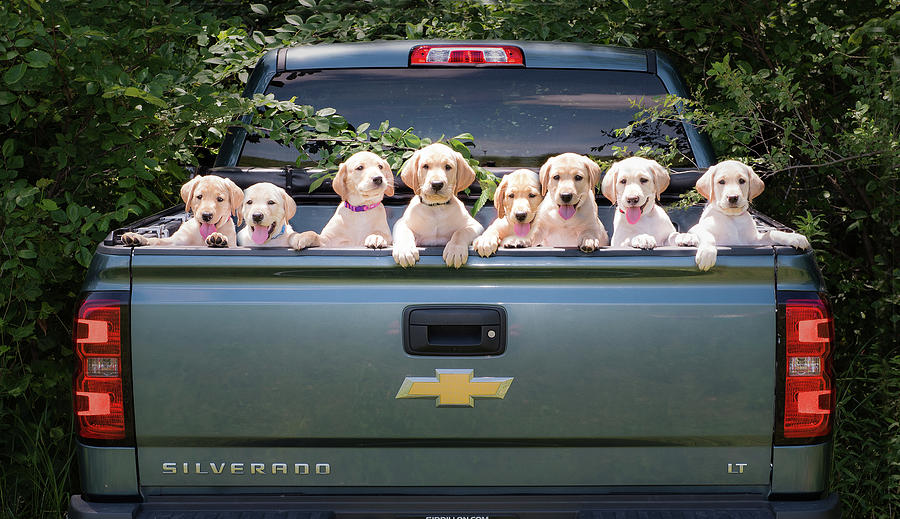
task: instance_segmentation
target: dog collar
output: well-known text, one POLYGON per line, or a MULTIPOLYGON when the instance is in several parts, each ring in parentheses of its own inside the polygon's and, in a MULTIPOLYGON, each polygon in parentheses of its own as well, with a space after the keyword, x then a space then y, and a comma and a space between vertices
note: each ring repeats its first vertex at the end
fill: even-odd
POLYGON ((449 198, 447 201, 440 203, 429 203, 425 202, 423 198, 419 195, 420 202, 425 205, 430 207, 446 205, 450 203, 450 202, 449 198))
POLYGON ((280 229, 279 233, 275 235, 270 237, 269 240, 273 240, 279 237, 285 233, 286 228, 286 224, 283 224, 281 229, 280 229))
POLYGON ((373 204, 366 205, 356 206, 349 204, 349 202, 345 201, 344 206, 353 212, 364 212, 373 209, 381 204, 383 202, 377 202, 373 204))

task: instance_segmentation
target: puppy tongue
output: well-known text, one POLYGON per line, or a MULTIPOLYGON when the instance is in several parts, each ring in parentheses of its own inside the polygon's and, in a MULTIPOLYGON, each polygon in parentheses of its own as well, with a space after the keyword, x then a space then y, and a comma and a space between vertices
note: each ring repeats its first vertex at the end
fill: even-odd
POLYGON ((269 236, 268 229, 267 227, 260 226, 256 226, 252 231, 251 238, 255 244, 262 244, 266 242, 269 236))
POLYGON ((514 231, 517 236, 523 237, 527 236, 530 230, 531 223, 514 223, 514 231))
POLYGON ((636 224, 641 217, 641 211, 640 207, 630 207, 625 209, 625 215, 626 219, 629 224, 636 224))
POLYGON ((569 219, 574 215, 576 211, 575 206, 571 205, 560 205, 558 210, 559 216, 565 220, 569 219))
POLYGON ((216 232, 216 228, 214 224, 206 223, 200 224, 200 230, 201 236, 205 239, 212 233, 216 232))

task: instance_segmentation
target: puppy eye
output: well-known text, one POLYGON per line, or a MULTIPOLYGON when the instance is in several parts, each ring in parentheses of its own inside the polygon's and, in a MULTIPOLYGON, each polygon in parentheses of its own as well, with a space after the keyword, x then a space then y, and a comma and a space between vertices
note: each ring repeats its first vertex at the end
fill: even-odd
POLYGON ((377 166, 379 170, 383 170, 383 165, 379 163, 377 166))
POLYGON ((559 180, 560 178, 560 174, 559 176, 558 174, 553 176, 553 180, 559 180))
POLYGON ((640 182, 643 184, 648 182, 648 179, 644 178, 642 178, 641 177, 640 182))
POLYGON ((508 198, 515 198, 515 195, 511 193, 508 196, 508 198))
POLYGON ((743 185, 744 184, 746 183, 746 180, 742 178, 740 179, 739 180, 739 184, 743 185))
POLYGON ((276 202, 272 200, 268 200, 268 205, 275 205, 276 202))
POLYGON ((246 204, 248 205, 252 205, 253 201, 252 203, 252 200, 247 200, 246 204))
POLYGON ((364 169, 364 167, 361 163, 360 165, 358 165, 355 169, 359 171, 360 171, 364 169))
POLYGON ((536 194, 534 193, 529 193, 529 198, 535 198, 536 196, 536 194))
POLYGON ((581 175, 575 175, 574 179, 577 181, 579 181, 583 180, 583 176, 581 175))
POLYGON ((451 170, 451 166, 448 164, 444 166, 444 169, 447 171, 451 170))
POLYGON ((224 198, 220 196, 217 197, 217 202, 221 202, 220 203, 224 201, 224 198))
POLYGON ((202 200, 202 194, 199 194, 195 197, 199 200, 202 200))
POLYGON ((726 183, 724 179, 723 179, 718 182, 718 183, 724 185, 726 183))
POLYGON ((625 183, 626 185, 626 181, 625 179, 621 179, 619 183, 624 185, 625 183))
POLYGON ((425 170, 429 169, 429 165, 427 164, 423 164, 422 167, 422 169, 426 169, 425 170))

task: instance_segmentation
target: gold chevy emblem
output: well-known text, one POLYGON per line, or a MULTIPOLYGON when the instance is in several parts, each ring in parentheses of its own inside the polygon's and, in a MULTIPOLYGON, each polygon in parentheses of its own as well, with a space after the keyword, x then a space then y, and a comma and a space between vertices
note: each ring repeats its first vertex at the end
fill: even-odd
POLYGON ((474 378, 474 369, 435 369, 436 377, 406 377, 396 397, 397 399, 408 398, 437 398, 435 406, 463 406, 474 407, 474 398, 504 398, 514 377, 482 377, 474 378))

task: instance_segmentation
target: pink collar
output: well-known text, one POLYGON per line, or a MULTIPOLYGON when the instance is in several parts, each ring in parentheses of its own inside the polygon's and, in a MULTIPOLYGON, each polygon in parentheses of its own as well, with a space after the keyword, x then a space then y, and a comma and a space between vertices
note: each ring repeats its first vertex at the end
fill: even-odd
POLYGON ((377 202, 373 204, 358 206, 351 205, 349 202, 345 201, 343 206, 354 212, 364 212, 375 208, 383 202, 377 202))

